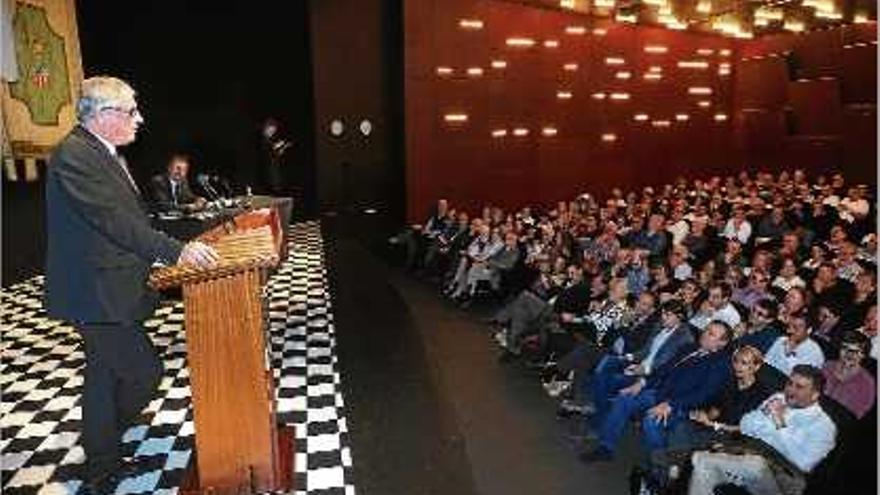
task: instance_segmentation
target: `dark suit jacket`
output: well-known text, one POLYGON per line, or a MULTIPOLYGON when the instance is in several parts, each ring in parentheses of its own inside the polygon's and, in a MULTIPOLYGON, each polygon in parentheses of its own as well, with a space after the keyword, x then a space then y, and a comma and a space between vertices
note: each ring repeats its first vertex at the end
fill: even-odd
POLYGON ((185 180, 179 184, 176 205, 168 174, 163 174, 155 175, 151 180, 152 201, 160 210, 171 210, 176 209, 181 205, 193 203, 198 199, 198 195, 194 194, 187 181, 185 180))
MULTIPOLYGON (((655 356, 651 367, 655 370, 662 367, 668 362, 676 357, 682 349, 694 342, 688 323, 682 322, 672 333, 660 347, 655 356)), ((652 343, 659 333, 662 326, 658 324, 645 344, 635 355, 637 361, 642 361, 648 357, 652 343)))
POLYGON ((176 262, 182 248, 181 243, 151 228, 144 204, 117 161, 97 138, 84 128, 76 126, 61 142, 54 151, 47 167, 46 190, 47 226, 46 306, 49 316, 78 323, 129 323, 144 319, 154 311, 157 296, 145 284, 151 264, 155 261, 176 262))
POLYGON ((647 387, 655 389, 658 404, 667 400, 673 408, 682 411, 688 411, 707 404, 721 391, 723 387, 732 377, 730 362, 730 353, 724 350, 699 357, 688 358, 689 354, 695 350, 697 346, 685 346, 678 356, 655 370, 648 379, 647 387))

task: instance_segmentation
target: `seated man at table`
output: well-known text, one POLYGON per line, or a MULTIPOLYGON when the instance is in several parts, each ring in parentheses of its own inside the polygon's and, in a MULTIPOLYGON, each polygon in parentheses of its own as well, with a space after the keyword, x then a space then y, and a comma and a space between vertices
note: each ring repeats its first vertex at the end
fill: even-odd
POLYGON ((190 165, 190 158, 186 155, 178 153, 171 156, 167 166, 167 172, 154 176, 151 180, 152 198, 154 203, 160 211, 170 211, 174 210, 193 211, 201 209, 206 203, 205 199, 195 194, 190 187, 187 178, 190 165))

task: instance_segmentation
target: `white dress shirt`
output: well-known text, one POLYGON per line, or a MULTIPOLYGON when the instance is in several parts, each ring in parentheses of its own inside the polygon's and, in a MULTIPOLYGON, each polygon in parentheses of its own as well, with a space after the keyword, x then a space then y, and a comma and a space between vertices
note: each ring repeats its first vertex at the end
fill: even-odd
POLYGON ((804 408, 787 407, 783 415, 785 426, 778 428, 769 412, 764 412, 769 401, 776 400, 785 400, 784 393, 780 392, 770 397, 757 409, 746 414, 740 421, 740 427, 743 434, 763 441, 772 447, 803 471, 809 472, 835 447, 836 427, 833 422, 817 403, 804 408))
POLYGON ((770 365, 779 370, 788 376, 796 365, 805 364, 821 369, 824 364, 825 358, 821 348, 816 342, 809 337, 798 345, 790 352, 786 352, 786 343, 789 336, 782 336, 777 339, 768 350, 765 356, 765 362, 770 365))

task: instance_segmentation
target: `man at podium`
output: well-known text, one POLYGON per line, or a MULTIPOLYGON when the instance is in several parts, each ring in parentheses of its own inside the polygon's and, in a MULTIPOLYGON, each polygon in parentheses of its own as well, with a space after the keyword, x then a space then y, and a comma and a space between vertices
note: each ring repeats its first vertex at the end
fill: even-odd
POLYGON ((120 442, 122 434, 152 397, 162 373, 162 364, 141 323, 153 313, 158 297, 145 283, 152 263, 212 266, 218 261, 217 252, 201 242, 192 242, 185 245, 151 228, 141 193, 117 147, 132 143, 143 119, 137 108, 134 90, 124 81, 111 77, 93 77, 83 81, 77 108, 78 125, 60 142, 50 158, 46 182, 47 228, 46 305, 49 316, 71 322, 83 338, 86 361, 83 400, 83 426, 82 437, 86 458, 85 493, 110 493, 122 477, 134 474, 136 467, 120 457, 120 442))

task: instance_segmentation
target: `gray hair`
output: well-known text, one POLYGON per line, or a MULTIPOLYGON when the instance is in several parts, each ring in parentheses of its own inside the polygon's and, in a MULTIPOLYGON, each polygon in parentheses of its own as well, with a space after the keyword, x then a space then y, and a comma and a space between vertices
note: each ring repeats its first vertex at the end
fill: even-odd
POLYGON ((105 76, 97 76, 83 80, 80 97, 77 103, 76 111, 78 121, 84 124, 93 118, 101 109, 120 104, 134 99, 135 92, 133 88, 124 81, 115 77, 105 76))

